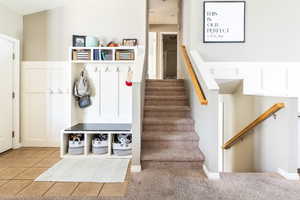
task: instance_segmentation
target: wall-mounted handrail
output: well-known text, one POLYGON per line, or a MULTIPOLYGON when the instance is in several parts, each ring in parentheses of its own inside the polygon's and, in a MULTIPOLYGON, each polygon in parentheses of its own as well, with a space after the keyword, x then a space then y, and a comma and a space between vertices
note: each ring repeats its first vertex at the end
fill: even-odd
POLYGON ((190 77, 193 85, 195 89, 196 94, 199 100, 202 105, 206 105, 208 104, 208 100, 207 100, 203 90, 197 77, 195 72, 193 68, 193 66, 188 55, 186 48, 183 44, 180 49, 181 49, 181 55, 182 57, 187 70, 190 77))
POLYGON ((275 104, 261 115, 246 127, 234 136, 224 144, 222 148, 224 149, 228 149, 230 148, 245 136, 246 136, 247 133, 272 115, 281 109, 285 107, 285 104, 283 103, 279 103, 275 104))

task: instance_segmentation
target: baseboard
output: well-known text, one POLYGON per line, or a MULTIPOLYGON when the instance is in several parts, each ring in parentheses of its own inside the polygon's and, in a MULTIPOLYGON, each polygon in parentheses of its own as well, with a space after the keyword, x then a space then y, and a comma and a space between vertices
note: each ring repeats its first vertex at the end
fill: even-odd
POLYGON ((203 164, 203 170, 206 175, 208 178, 208 179, 212 180, 216 180, 220 179, 220 173, 216 172, 210 172, 207 167, 203 164))
POLYGON ((13 149, 17 149, 22 147, 21 143, 18 143, 13 145, 13 149))
POLYGON ((141 165, 132 165, 131 168, 131 172, 136 173, 141 172, 141 165))
POLYGON ((278 173, 286 179, 289 180, 300 180, 299 175, 298 173, 290 173, 280 168, 277 169, 277 173, 278 173))

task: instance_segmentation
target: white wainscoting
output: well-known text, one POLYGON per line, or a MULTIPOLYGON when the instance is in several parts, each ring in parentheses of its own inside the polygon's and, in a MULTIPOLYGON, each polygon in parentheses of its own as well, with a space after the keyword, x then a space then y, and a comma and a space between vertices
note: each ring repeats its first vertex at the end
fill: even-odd
POLYGON ((100 64, 74 65, 67 62, 22 62, 22 113, 21 132, 22 130, 21 140, 23 146, 39 146, 44 147, 59 146, 60 142, 60 135, 61 130, 76 123, 132 123, 132 87, 126 86, 125 82, 127 78, 129 68, 133 69, 134 65, 128 64, 100 64), (83 67, 87 70, 91 91, 91 95, 92 105, 84 109, 79 108, 78 103, 73 96, 72 92, 74 80, 78 78, 83 67))
POLYGON ((300 93, 299 89, 300 81, 299 75, 300 73, 300 63, 277 63, 235 62, 205 62, 206 65, 210 70, 215 79, 244 79, 243 91, 245 95, 251 95, 270 96, 289 97, 299 97, 300 93))
POLYGON ((63 62, 23 62, 22 67, 21 84, 22 88, 21 111, 21 140, 23 146, 58 147, 60 143, 60 130, 66 127, 68 120, 68 113, 67 98, 69 91, 66 79, 66 75, 67 63, 63 62))

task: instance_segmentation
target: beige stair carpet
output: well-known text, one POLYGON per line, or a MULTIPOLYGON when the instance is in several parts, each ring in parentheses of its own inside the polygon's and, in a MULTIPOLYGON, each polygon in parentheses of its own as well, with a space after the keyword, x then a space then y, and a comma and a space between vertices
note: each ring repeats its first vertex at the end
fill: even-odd
POLYGON ((201 168, 204 160, 204 157, 198 146, 199 139, 197 134, 194 130, 194 121, 191 117, 191 110, 185 90, 183 80, 147 80, 146 85, 146 91, 144 111, 142 142, 142 160, 143 168, 170 167, 178 168, 183 167, 189 167, 193 168, 197 167, 201 168))

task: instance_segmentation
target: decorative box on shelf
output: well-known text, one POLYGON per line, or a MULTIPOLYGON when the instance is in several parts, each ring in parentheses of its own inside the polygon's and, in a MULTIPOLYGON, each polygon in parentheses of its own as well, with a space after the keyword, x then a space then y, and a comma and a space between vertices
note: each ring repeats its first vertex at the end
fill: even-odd
POLYGON ((72 54, 72 60, 91 60, 91 50, 89 49, 73 49, 72 54))
POLYGON ((130 50, 131 49, 127 50, 116 50, 116 60, 134 60, 135 58, 135 54, 134 50, 130 50))

